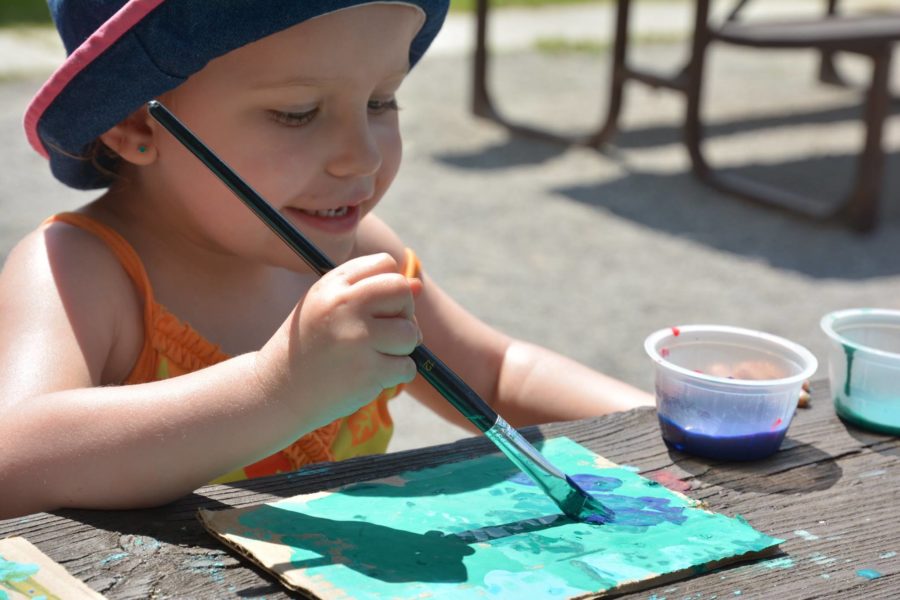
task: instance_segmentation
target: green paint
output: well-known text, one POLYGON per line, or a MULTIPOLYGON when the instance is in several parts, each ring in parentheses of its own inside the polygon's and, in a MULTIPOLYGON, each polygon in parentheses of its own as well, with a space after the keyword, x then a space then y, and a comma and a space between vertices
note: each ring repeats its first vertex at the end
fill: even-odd
POLYGON ((542 443, 542 452, 565 472, 574 473, 585 490, 614 512, 609 522, 599 526, 571 520, 531 482, 526 482, 507 459, 498 454, 403 474, 388 480, 352 485, 325 496, 302 496, 238 511, 241 530, 228 532, 245 538, 272 542, 289 546, 292 566, 326 586, 341 589, 358 598, 427 597, 434 598, 525 598, 555 596, 563 598, 611 589, 626 581, 646 579, 769 548, 781 541, 759 533, 742 521, 698 509, 697 503, 645 479, 628 469, 596 466, 596 455, 564 437, 542 443))
POLYGON ((847 421, 864 428, 874 431, 882 432, 894 435, 900 435, 900 403, 897 398, 879 398, 870 396, 864 399, 859 397, 839 397, 835 398, 835 408, 838 415, 847 421))
POLYGON ((847 421, 863 428, 895 435, 900 435, 900 400, 896 395, 882 396, 854 389, 852 384, 854 359, 856 350, 852 345, 842 344, 846 357, 846 375, 842 393, 838 393, 835 398, 835 408, 838 415, 847 421))
MULTIPOLYGON (((34 600, 60 600, 57 596, 50 594, 43 585, 32 578, 39 572, 40 568, 37 564, 27 563, 20 563, 9 561, 0 556, 0 586, 34 600)), ((0 600, 7 600, 9 596, 5 590, 0 590, 0 600)))
POLYGON ((116 553, 108 556, 100 561, 101 566, 106 566, 112 563, 115 563, 129 556, 124 552, 119 552, 121 553, 116 553))
POLYGON ((15 582, 22 582, 36 574, 39 570, 39 565, 28 563, 18 563, 6 560, 0 556, 0 583, 15 582))
POLYGON ((837 559, 828 557, 821 553, 816 552, 810 555, 810 560, 815 563, 819 565, 825 565, 836 562, 837 559))
POLYGON ((851 390, 852 368, 854 356, 856 349, 843 343, 843 347, 846 357, 847 364, 846 371, 846 376, 844 388, 844 395, 849 397, 851 394, 851 390))
POLYGON ((759 562, 759 566, 772 570, 777 569, 783 569, 792 568, 794 565, 793 560, 789 557, 780 557, 759 562))

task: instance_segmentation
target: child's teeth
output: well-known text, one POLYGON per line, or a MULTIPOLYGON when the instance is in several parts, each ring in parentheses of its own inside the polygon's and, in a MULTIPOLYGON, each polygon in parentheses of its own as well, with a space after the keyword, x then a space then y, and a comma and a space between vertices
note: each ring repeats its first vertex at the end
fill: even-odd
POLYGON ((307 210, 303 211, 310 214, 321 217, 337 217, 347 215, 348 207, 344 206, 337 209, 331 209, 317 210, 313 211, 307 210))

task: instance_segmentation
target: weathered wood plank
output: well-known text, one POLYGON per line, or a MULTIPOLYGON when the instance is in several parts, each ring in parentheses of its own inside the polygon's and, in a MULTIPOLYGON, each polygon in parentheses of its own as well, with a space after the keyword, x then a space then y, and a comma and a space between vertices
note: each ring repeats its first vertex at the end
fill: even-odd
MULTIPOLYGON (((812 409, 799 409, 780 452, 770 459, 749 463, 721 463, 670 451, 661 440, 654 410, 647 409, 596 419, 524 429, 523 434, 532 441, 564 435, 620 464, 632 465, 647 475, 681 479, 691 487, 686 493, 725 515, 742 515, 760 530, 785 539, 781 557, 707 573, 651 591, 658 597, 725 598, 894 598, 900 582, 900 545, 894 491, 900 487, 900 444, 897 439, 848 427, 835 416, 827 387, 820 383, 813 388, 812 409), (875 579, 865 578, 866 569, 881 576, 875 579)), ((203 530, 196 518, 196 509, 242 506, 465 459, 496 451, 488 440, 478 437, 442 446, 309 467, 297 473, 230 485, 208 486, 170 506, 144 511, 65 511, 0 521, 0 537, 21 534, 96 590, 112 598, 216 598, 262 596, 269 598, 297 598, 247 562, 231 554, 203 530)), ((624 597, 646 599, 650 591, 624 597)))

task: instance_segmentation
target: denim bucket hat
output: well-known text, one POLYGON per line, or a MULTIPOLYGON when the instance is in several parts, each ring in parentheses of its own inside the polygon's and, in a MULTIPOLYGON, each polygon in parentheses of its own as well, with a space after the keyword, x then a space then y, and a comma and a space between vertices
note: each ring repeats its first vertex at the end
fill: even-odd
MULTIPOLYGON (((27 108, 24 123, 30 145, 48 160, 54 177, 77 190, 107 187, 113 182, 108 172, 114 168, 115 160, 98 153, 99 168, 86 155, 93 141, 150 100, 182 83, 213 59, 232 50, 312 18, 354 6, 383 2, 374 0, 48 0, 50 11, 69 56, 44 84, 27 108)), ((411 67, 420 59, 438 33, 448 9, 449 0, 390 0, 390 3, 410 5, 424 11, 425 22, 411 43, 409 60, 411 67)))

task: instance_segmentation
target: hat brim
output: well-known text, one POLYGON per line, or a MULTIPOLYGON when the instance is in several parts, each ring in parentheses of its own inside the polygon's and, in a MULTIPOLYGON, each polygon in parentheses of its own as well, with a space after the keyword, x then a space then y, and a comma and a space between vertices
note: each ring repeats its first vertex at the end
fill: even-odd
POLYGON ((425 13, 425 21, 410 45, 409 62, 411 67, 421 58, 439 31, 448 7, 448 0, 269 0, 263 11, 255 0, 200 1, 192 0, 129 0, 68 57, 36 94, 25 114, 26 135, 33 148, 49 160, 52 173, 58 180, 75 189, 107 188, 112 182, 111 165, 86 157, 89 146, 101 135, 150 100, 176 87, 215 58, 242 46, 315 17, 363 4, 386 3, 414 6, 425 13))

